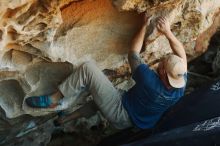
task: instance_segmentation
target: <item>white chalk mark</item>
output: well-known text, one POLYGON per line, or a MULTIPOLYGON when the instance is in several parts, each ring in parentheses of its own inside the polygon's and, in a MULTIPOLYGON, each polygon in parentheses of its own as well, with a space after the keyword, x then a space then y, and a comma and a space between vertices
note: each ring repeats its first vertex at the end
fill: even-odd
POLYGON ((220 117, 215 118, 210 120, 207 120, 201 124, 197 125, 193 130, 194 131, 205 131, 212 130, 216 128, 220 128, 220 117))

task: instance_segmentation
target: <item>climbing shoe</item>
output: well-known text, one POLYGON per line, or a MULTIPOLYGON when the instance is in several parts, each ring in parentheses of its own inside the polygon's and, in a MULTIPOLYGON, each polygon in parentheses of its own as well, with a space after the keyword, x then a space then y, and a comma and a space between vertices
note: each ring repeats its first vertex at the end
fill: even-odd
POLYGON ((48 108, 52 106, 52 100, 50 96, 46 95, 42 96, 35 96, 29 97, 25 100, 28 106, 38 108, 48 108))

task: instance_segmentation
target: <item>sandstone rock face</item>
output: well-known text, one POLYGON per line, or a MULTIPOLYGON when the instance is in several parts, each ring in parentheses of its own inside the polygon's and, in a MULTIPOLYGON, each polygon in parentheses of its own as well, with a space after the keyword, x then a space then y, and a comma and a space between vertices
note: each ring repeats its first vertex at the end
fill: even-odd
MULTIPOLYGON (((197 55, 194 49, 196 45, 196 41, 199 35, 200 34, 210 27, 213 23, 214 18, 216 14, 219 11, 220 1, 216 0, 211 1, 201 0, 163 0, 159 0, 153 1, 149 0, 145 1, 137 0, 115 0, 114 2, 118 9, 123 10, 132 10, 134 9, 140 12, 146 11, 155 18, 152 23, 153 24, 149 30, 148 34, 148 38, 146 42, 146 50, 148 50, 145 55, 149 59, 149 54, 153 55, 153 58, 157 58, 164 54, 168 53, 170 51, 168 43, 164 37, 159 34, 155 28, 154 22, 157 17, 162 15, 168 18, 171 23, 172 30, 176 35, 179 40, 184 44, 187 54, 190 58, 194 58, 197 55), (162 52, 161 48, 164 48, 162 52), (153 40, 157 39, 156 41, 153 40), (150 42, 154 41, 153 43, 150 42), (151 43, 150 45, 147 44, 151 43)), ((210 35, 207 35, 207 39, 210 38, 210 35)))
MULTIPOLYGON (((142 56, 150 65, 155 63, 166 54, 171 52, 168 42, 164 36, 159 33, 155 27, 155 22, 158 16, 164 16, 168 18, 171 24, 172 30, 178 38, 184 45, 189 59, 194 58, 206 50, 209 43, 210 38, 220 26, 220 0, 11 0, 1 0, 0 3, 0 134, 0 145, 8 140, 19 131, 25 127, 22 123, 30 121, 33 117, 26 118, 26 114, 34 116, 41 116, 58 110, 70 108, 73 111, 71 100, 64 105, 60 106, 55 109, 36 109, 28 107, 23 100, 30 96, 49 94, 55 91, 58 85, 70 75, 74 69, 72 65, 77 65, 86 60, 95 60, 101 69, 114 69, 122 65, 125 66, 124 74, 128 73, 127 60, 127 54, 133 35, 138 29, 140 22, 140 12, 146 12, 153 16, 151 23, 147 30, 144 49, 142 56)), ((126 89, 132 86, 132 81, 128 80, 117 86, 122 89, 126 89), (127 86, 126 82, 131 84, 127 86)), ((213 67, 213 71, 218 72, 219 68, 219 57, 216 57, 213 67)), ((220 56, 219 53, 215 56, 220 56)))
MULTIPOLYGON (((142 54, 144 59, 149 63, 155 63, 164 55, 171 52, 168 41, 157 30, 155 26, 155 22, 158 16, 166 16, 170 21, 172 30, 180 41, 184 44, 189 59, 195 57, 200 53, 196 53, 194 49, 198 42, 198 36, 204 32, 212 26, 214 18, 219 15, 220 4, 220 0, 213 0, 209 1, 205 0, 130 0, 85 0, 81 1, 73 0, 13 0, 9 1, 4 0, 0 2, 0 57, 1 61, 0 66, 0 106, 5 111, 7 118, 12 118, 17 117, 23 114, 42 115, 52 111, 48 109, 38 110, 27 107, 23 101, 27 96, 49 94, 56 90, 57 85, 61 83, 73 70, 72 64, 77 65, 86 60, 95 60, 101 69, 112 68, 116 68, 127 62, 126 58, 132 37, 137 30, 140 22, 140 16, 137 12, 146 12, 153 16, 153 18, 146 34, 145 50, 142 54)), ((212 33, 205 37, 209 39, 212 33)), ((60 107, 60 109, 67 108, 68 107, 60 107)))

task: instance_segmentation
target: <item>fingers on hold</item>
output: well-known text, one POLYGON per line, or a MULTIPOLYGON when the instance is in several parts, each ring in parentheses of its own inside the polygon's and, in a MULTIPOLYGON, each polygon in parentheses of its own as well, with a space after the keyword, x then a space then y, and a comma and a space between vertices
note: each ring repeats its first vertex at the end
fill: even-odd
POLYGON ((154 15, 149 15, 148 18, 148 20, 152 20, 153 16, 154 15))
POLYGON ((150 15, 145 13, 145 18, 148 19, 149 22, 153 17, 153 15, 150 15))
POLYGON ((164 17, 160 19, 163 21, 164 23, 166 20, 164 17))
POLYGON ((146 17, 148 22, 148 24, 150 24, 153 17, 153 15, 148 15, 150 16, 146 17))
POLYGON ((159 18, 158 16, 157 21, 161 20, 160 16, 159 18))
POLYGON ((160 17, 159 21, 163 22, 165 21, 161 18, 160 17))
POLYGON ((158 23, 156 26, 159 30, 161 27, 158 23))
POLYGON ((159 23, 159 19, 157 18, 156 22, 159 23))
POLYGON ((167 20, 167 19, 168 18, 164 17, 162 18, 165 23, 167 20))
POLYGON ((157 21, 160 21, 158 20, 165 22, 167 21, 167 18, 163 16, 161 16, 157 18, 157 21))
POLYGON ((164 24, 166 23, 162 20, 158 20, 158 23, 162 25, 163 24, 164 24))

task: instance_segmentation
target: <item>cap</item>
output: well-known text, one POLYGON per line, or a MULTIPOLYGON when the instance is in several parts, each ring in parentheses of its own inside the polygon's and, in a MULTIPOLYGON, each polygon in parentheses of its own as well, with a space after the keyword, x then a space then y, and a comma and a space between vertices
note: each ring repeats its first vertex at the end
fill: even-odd
POLYGON ((175 88, 181 88, 185 86, 186 82, 184 78, 184 75, 187 71, 186 66, 182 58, 178 57, 177 55, 171 54, 172 55, 168 55, 165 59, 165 65, 164 65, 166 73, 167 73, 168 79, 171 86, 175 88))

